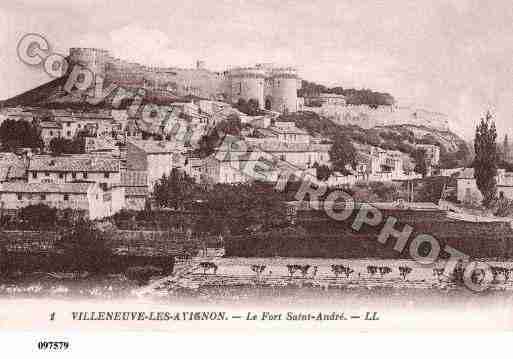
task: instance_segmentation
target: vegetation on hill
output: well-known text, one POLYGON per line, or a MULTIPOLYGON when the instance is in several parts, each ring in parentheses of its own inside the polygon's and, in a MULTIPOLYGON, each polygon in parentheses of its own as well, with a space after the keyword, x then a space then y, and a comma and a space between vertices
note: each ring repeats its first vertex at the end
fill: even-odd
POLYGON ((242 125, 240 118, 236 114, 232 114, 227 117, 227 119, 220 122, 210 131, 205 135, 202 136, 198 142, 199 147, 197 151, 197 155, 202 158, 209 156, 213 153, 215 148, 221 145, 226 135, 239 136, 241 135, 242 125))
POLYGON ((259 107, 259 102, 255 99, 250 99, 247 101, 241 98, 238 101, 234 106, 236 109, 245 114, 252 116, 256 116, 262 114, 262 110, 259 107))
POLYGON ((72 139, 68 139, 61 137, 56 137, 51 140, 49 144, 50 149, 51 153, 55 155, 68 154, 80 154, 85 153, 85 139, 87 131, 83 130, 78 132, 72 139))
POLYGON ((395 101, 394 97, 387 93, 378 92, 367 89, 354 89, 350 88, 346 89, 339 86, 330 88, 316 83, 303 80, 301 89, 298 90, 298 96, 303 97, 316 97, 322 93, 328 93, 337 94, 345 96, 347 103, 353 105, 367 105, 372 106, 393 105, 395 101))
POLYGON ((6 119, 0 126, 0 139, 2 151, 13 151, 17 148, 23 147, 32 148, 43 148, 43 142, 40 133, 35 123, 24 120, 16 120, 6 119))
MULTIPOLYGON (((334 122, 313 112, 307 111, 280 116, 280 120, 285 121, 292 121, 299 127, 307 130, 310 134, 323 136, 332 140, 339 139, 345 139, 352 143, 357 143, 379 147, 388 150, 395 150, 409 155, 414 159, 416 155, 416 144, 432 144, 440 147, 440 168, 449 168, 462 167, 468 164, 470 159, 470 153, 466 143, 456 135, 447 131, 442 131, 420 126, 408 125, 380 126, 369 129, 365 129, 355 125, 341 125, 334 122), (423 135, 419 136, 415 134, 415 130, 422 130, 423 135)), ((352 152, 351 148, 347 147, 347 151, 352 152)))

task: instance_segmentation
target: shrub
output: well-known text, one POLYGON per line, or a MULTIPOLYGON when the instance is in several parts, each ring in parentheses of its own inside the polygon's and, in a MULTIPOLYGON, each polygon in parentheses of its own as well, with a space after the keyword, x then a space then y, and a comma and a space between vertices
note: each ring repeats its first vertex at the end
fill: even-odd
POLYGON ((57 219, 57 209, 48 206, 43 204, 39 204, 35 205, 30 205, 25 207, 21 209, 20 214, 20 219, 25 222, 29 228, 34 229, 46 229, 54 227, 56 223, 57 219))
POLYGON ((129 279, 137 281, 141 286, 147 283, 151 277, 163 274, 163 269, 158 267, 148 265, 146 266, 136 266, 128 268, 126 274, 129 279))

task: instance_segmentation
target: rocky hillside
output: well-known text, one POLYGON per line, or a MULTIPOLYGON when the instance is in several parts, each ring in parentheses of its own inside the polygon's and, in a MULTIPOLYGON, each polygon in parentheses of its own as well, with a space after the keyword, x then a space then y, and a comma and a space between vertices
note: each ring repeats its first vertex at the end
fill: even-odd
POLYGON ((338 136, 343 136, 351 140, 356 149, 362 149, 372 145, 388 150, 394 150, 399 151, 411 157, 414 153, 416 144, 432 144, 440 146, 440 164, 443 169, 467 165, 470 159, 470 151, 465 141, 451 131, 438 129, 425 126, 408 124, 375 126, 371 128, 365 128, 352 124, 339 124, 325 117, 313 112, 300 112, 300 113, 282 116, 282 120, 294 121, 298 127, 304 128, 312 134, 332 139, 338 136))

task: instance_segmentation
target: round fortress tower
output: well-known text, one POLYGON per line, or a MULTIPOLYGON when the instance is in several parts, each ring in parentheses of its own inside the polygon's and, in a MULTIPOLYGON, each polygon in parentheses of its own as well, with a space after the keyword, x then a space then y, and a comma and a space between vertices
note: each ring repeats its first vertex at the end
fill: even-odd
POLYGON ((270 86, 266 88, 265 101, 265 107, 277 112, 296 112, 298 99, 297 97, 298 83, 299 82, 298 78, 297 69, 290 67, 286 67, 282 68, 273 68, 270 73, 270 86))
POLYGON ((264 102, 264 88, 266 73, 264 69, 253 67, 248 67, 246 68, 235 68, 228 71, 228 76, 230 80, 229 97, 233 103, 237 103, 241 99, 247 101, 251 99, 258 101, 259 106, 263 108, 264 102))
POLYGON ((103 83, 106 73, 106 67, 109 55, 108 51, 106 50, 94 48, 70 48, 69 55, 69 60, 72 70, 74 65, 80 65, 89 70, 94 75, 93 83, 94 85, 91 90, 91 94, 96 97, 101 96, 101 92, 103 87, 103 83))

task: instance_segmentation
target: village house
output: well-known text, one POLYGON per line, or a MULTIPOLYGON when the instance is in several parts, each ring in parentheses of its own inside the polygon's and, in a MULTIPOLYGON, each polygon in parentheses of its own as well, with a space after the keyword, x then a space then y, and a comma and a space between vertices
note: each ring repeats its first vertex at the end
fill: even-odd
POLYGON ((400 152, 394 151, 389 151, 376 147, 371 147, 366 151, 362 151, 357 154, 355 174, 359 180, 370 181, 389 181, 403 179, 405 178, 403 167, 403 160, 400 152))
POLYGON ((133 210, 143 210, 145 207, 149 196, 147 176, 147 171, 126 170, 122 170, 121 175, 121 180, 120 187, 124 187, 124 193, 125 199, 124 204, 126 209, 133 210))
POLYGON ((194 178, 197 183, 199 183, 202 181, 202 177, 204 165, 204 160, 201 158, 191 157, 187 157, 185 163, 184 170, 187 175, 192 178, 194 178))
POLYGON ((310 143, 311 137, 308 132, 295 126, 295 122, 289 122, 277 121, 272 125, 268 129, 274 138, 281 142, 292 143, 310 143))
POLYGON ((161 179, 164 174, 168 175, 173 168, 184 168, 185 158, 182 154, 184 150, 183 146, 176 142, 147 140, 131 140, 127 142, 127 152, 126 165, 128 170, 147 171, 147 186, 151 192, 156 182, 161 179))
POLYGON ((85 137, 85 153, 88 153, 92 155, 97 155, 101 154, 105 155, 118 156, 120 155, 120 149, 115 145, 114 140, 107 137, 85 137))
POLYGON ((115 132, 121 132, 122 128, 121 123, 117 122, 110 113, 105 111, 99 112, 75 112, 64 110, 53 110, 52 114, 54 122, 60 123, 62 130, 61 137, 69 139, 73 138, 79 131, 86 131, 88 134, 96 136, 105 135, 109 135, 115 132))
POLYGON ((124 206, 124 194, 122 188, 114 189, 103 191, 97 183, 38 183, 16 182, 6 182, 0 184, 0 210, 8 212, 16 212, 20 209, 32 205, 45 205, 62 210, 69 209, 78 211, 87 218, 92 219, 97 219, 110 216, 119 211, 124 206))
POLYGON ((430 166, 436 166, 439 164, 440 158, 440 147, 436 145, 426 144, 417 144, 416 147, 417 149, 421 149, 425 151, 425 155, 428 162, 430 166))
POLYGON ((9 182, 22 180, 26 179, 27 168, 26 161, 15 154, 10 152, 0 153, 0 182, 9 182))
MULTIPOLYGON (((260 139, 246 138, 248 144, 256 147, 263 152, 270 154, 275 158, 289 163, 294 166, 300 168, 305 169, 313 167, 315 163, 322 166, 322 164, 329 165, 330 161, 329 151, 331 147, 331 144, 322 144, 303 142, 292 142, 270 141, 261 141, 260 139)), ((221 148, 220 151, 226 151, 226 149, 221 148)), ((233 152, 233 148, 229 150, 233 152)))
POLYGON ((254 180, 273 182, 277 180, 278 174, 276 164, 266 163, 264 159, 264 153, 261 158, 256 151, 251 155, 232 156, 230 155, 226 156, 218 154, 219 158, 214 154, 204 159, 202 172, 204 181, 211 183, 222 183, 233 184, 250 182, 254 180))
POLYGON ((64 183, 81 181, 99 183, 102 187, 107 188, 120 183, 120 160, 108 156, 80 155, 63 155, 59 156, 41 155, 35 155, 30 160, 28 170, 28 183, 64 183))
POLYGON ((62 124, 58 122, 52 121, 43 121, 39 123, 39 127, 41 132, 41 138, 44 144, 44 146, 48 148, 52 139, 62 137, 62 124))
POLYGON ((478 189, 476 181, 474 177, 474 168, 465 168, 456 175, 457 186, 457 199, 460 203, 471 204, 480 204, 483 198, 483 197, 479 189, 478 189))
MULTIPOLYGON (((476 180, 474 176, 474 168, 465 168, 458 173, 456 177, 457 185, 457 200, 462 203, 471 204, 479 204, 483 198, 482 194, 477 186, 476 180)), ((504 169, 499 169, 496 178, 497 196, 500 198, 505 197, 503 198, 513 199, 513 172, 508 172, 504 169)))
POLYGON ((320 101, 321 105, 327 105, 346 106, 346 103, 347 104, 345 96, 343 95, 328 93, 321 93, 318 97, 319 102, 320 101))

